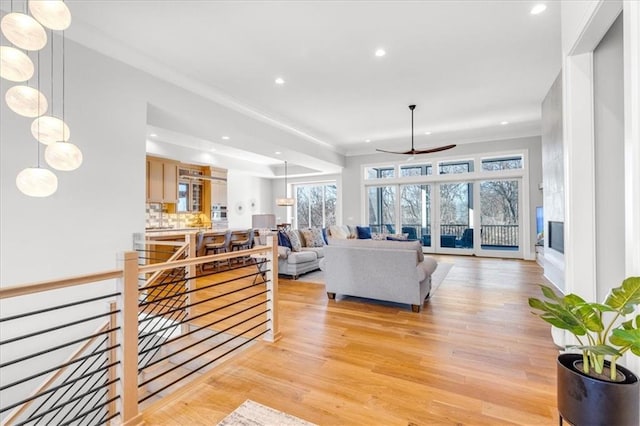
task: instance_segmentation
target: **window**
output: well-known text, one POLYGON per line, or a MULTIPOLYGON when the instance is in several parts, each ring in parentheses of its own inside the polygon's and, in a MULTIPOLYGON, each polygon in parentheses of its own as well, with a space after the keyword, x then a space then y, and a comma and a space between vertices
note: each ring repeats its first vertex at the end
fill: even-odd
POLYGON ((439 174, 457 174, 473 172, 473 160, 465 160, 463 161, 459 161, 445 162, 439 163, 439 174))
POLYGON ((304 184, 295 186, 296 208, 296 228, 323 227, 336 224, 336 210, 337 188, 335 183, 324 183, 320 184, 304 184))
POLYGON ((394 234, 396 233, 395 225, 396 221, 395 207, 396 201, 396 192, 397 186, 372 187, 368 187, 368 200, 367 204, 369 223, 372 231, 377 232, 386 232, 394 234))
POLYGON ((482 159, 482 170, 485 171, 510 170, 513 169, 523 169, 523 160, 521 155, 516 157, 495 158, 489 159, 482 159))
POLYGON ((401 166, 400 173, 401 177, 414 176, 428 175, 432 175, 432 168, 431 164, 424 164, 426 165, 421 165, 401 166))
POLYGON ((383 166, 385 167, 370 167, 366 168, 365 177, 367 179, 386 179, 395 177, 395 167, 383 166))

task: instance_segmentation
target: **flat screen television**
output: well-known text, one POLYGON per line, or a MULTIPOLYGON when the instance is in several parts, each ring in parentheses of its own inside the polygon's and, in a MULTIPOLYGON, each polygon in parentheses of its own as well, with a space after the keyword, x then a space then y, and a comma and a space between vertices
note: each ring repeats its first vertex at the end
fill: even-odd
POLYGON ((549 247, 561 253, 564 253, 564 223, 562 222, 549 221, 548 240, 549 247))

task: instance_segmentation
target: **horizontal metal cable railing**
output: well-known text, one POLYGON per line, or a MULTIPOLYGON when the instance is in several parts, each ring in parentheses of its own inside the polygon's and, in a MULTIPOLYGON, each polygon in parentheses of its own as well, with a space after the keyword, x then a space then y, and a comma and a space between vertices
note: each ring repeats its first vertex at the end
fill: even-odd
POLYGON ((190 236, 184 242, 153 243, 154 258, 146 253, 127 252, 119 255, 117 270, 20 286, 0 288, 0 301, 3 305, 0 320, 0 422, 7 425, 39 424, 120 424, 135 420, 141 415, 140 402, 146 406, 183 386, 192 379, 208 377, 212 367, 249 346, 257 340, 274 341, 278 334, 277 319, 277 247, 269 237, 268 245, 231 253, 195 257, 195 237, 190 236), (227 268, 204 273, 203 264, 230 264, 227 268), (62 303, 49 304, 52 299, 62 303))
POLYGON ((37 424, 103 424, 119 415, 114 404, 117 397, 113 392, 113 386, 118 381, 114 370, 118 362, 113 355, 119 346, 114 334, 120 329, 115 322, 115 316, 119 312, 114 301, 120 294, 110 285, 99 282, 123 276, 121 270, 68 280, 66 284, 62 282, 0 289, 0 298, 4 302, 10 299, 16 303, 5 304, 0 321, 2 332, 0 340, 0 418, 4 424, 26 425, 37 424), (48 299, 51 292, 64 294, 64 299, 72 301, 32 309, 29 297, 48 299), (80 297, 88 292, 92 292, 91 297, 80 297))
MULTIPOLYGON (((273 263, 273 247, 265 246, 259 248, 196 258, 185 256, 186 261, 175 258, 161 266, 152 262, 140 268, 143 277, 151 277, 147 283, 139 288, 139 310, 141 314, 138 339, 139 343, 139 403, 146 406, 185 382, 195 380, 214 366, 249 346, 257 339, 273 336, 273 299, 272 295, 273 263), (213 271, 204 267, 208 264, 217 264, 213 271)), ((138 250, 158 250, 159 241, 148 241, 143 246, 138 243, 138 250)), ((190 245, 190 254, 194 256, 197 246, 194 239, 190 245)))

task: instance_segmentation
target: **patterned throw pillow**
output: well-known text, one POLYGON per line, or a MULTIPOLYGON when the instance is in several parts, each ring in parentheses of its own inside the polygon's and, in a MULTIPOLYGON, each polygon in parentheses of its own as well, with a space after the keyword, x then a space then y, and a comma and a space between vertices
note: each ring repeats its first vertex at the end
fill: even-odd
POLYGON ((284 247, 291 249, 292 249, 291 243, 285 231, 278 231, 278 245, 284 247))
POLYGON ((371 239, 374 240, 386 240, 386 238, 388 234, 382 233, 377 233, 373 232, 372 234, 371 232, 371 239))
POLYGON ((325 246, 321 228, 314 228, 305 229, 300 231, 304 238, 306 243, 306 247, 321 247, 325 246))
POLYGON ((387 235, 387 240, 400 241, 404 241, 408 240, 408 233, 403 233, 405 234, 397 234, 387 235))
POLYGON ((286 234, 289 238, 290 244, 291 242, 291 247, 292 251, 297 252, 301 251, 302 245, 299 237, 297 232, 294 230, 288 230, 287 229, 286 234))

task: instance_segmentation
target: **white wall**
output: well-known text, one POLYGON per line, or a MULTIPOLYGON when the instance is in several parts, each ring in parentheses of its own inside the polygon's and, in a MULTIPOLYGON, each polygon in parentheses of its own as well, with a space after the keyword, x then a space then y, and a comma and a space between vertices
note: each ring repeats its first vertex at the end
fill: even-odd
POLYGON ((598 301, 603 301, 611 287, 619 285, 625 277, 625 240, 624 135, 623 57, 623 39, 622 16, 620 16, 600 43, 594 52, 594 114, 595 132, 596 246, 596 296, 598 301))
POLYGON ((272 209, 273 203, 272 185, 270 179, 256 177, 237 171, 229 170, 227 178, 228 216, 229 228, 233 229, 240 228, 250 228, 252 225, 252 214, 273 213, 272 209))

